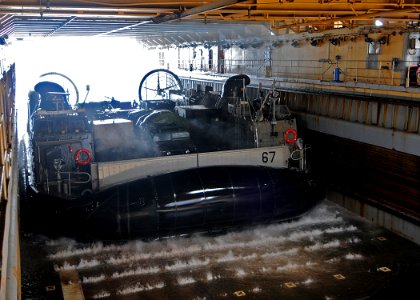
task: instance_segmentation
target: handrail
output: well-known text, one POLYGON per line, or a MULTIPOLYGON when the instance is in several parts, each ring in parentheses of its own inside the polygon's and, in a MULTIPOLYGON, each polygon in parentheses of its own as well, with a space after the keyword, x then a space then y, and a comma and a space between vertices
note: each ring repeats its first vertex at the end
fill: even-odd
POLYGON ((86 172, 61 172, 61 171, 57 173, 57 180, 49 181, 47 181, 47 186, 49 191, 49 187, 54 186, 58 186, 58 193, 61 193, 61 184, 65 183, 66 185, 67 183, 67 188, 64 192, 64 194, 66 194, 70 196, 72 195, 72 185, 85 184, 86 184, 92 181, 92 175, 86 172), (84 180, 78 180, 74 176, 72 179, 72 175, 76 176, 79 175, 85 176, 87 178, 84 180), (66 176, 60 177, 62 176, 60 175, 68 175, 66 176))
MULTIPOLYGON (((263 59, 231 59, 225 57, 223 61, 224 65, 223 69, 225 73, 241 73, 259 77, 263 76, 268 78, 275 77, 318 80, 323 81, 335 81, 369 83, 398 86, 405 83, 404 79, 407 77, 407 68, 410 66, 417 66, 418 62, 414 60, 378 60, 370 63, 365 60, 346 60, 340 59, 339 61, 328 59, 313 60, 307 59, 292 60, 290 59, 274 59, 267 61, 263 59), (337 67, 339 70, 339 79, 335 77, 334 71, 337 67)), ((202 67, 193 69, 205 71, 212 71, 205 63, 202 67)), ((181 65, 180 69, 189 70, 186 66, 181 65)))

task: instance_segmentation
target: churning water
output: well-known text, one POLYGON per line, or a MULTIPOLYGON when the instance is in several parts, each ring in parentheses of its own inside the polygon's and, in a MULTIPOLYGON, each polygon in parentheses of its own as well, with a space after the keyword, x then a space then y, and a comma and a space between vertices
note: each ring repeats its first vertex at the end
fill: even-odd
POLYGON ((420 247, 385 230, 372 225, 325 200, 308 214, 296 221, 278 224, 248 228, 217 235, 200 235, 172 237, 148 242, 138 240, 114 243, 106 242, 80 243, 65 238, 52 240, 37 236, 26 236, 23 242, 23 299, 56 299, 62 297, 59 279, 61 272, 71 271, 78 272, 79 282, 67 282, 63 284, 81 284, 86 299, 234 299, 354 299, 367 298, 384 299, 390 295, 401 295, 402 291, 409 291, 420 268, 420 247))

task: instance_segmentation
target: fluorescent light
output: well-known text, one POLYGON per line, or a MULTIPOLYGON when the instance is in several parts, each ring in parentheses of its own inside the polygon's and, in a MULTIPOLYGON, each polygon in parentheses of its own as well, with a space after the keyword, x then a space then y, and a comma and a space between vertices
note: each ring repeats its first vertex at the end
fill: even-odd
POLYGON ((381 20, 377 19, 376 21, 375 19, 375 26, 379 27, 382 26, 383 26, 383 22, 381 20))

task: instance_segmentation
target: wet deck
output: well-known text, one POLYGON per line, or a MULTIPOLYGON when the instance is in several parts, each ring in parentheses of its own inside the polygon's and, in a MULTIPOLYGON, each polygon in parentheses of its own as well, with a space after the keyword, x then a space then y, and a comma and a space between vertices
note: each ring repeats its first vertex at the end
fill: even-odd
POLYGON ((408 299, 409 294, 417 291, 417 280, 420 269, 420 247, 388 231, 371 224, 328 201, 324 201, 306 216, 294 222, 256 227, 214 236, 203 236, 177 237, 151 242, 133 241, 121 243, 80 243, 67 239, 50 240, 42 237, 26 236, 22 242, 23 299, 62 299, 62 288, 60 282, 60 272, 77 271, 80 282, 63 282, 67 289, 70 284, 81 285, 85 299, 290 299, 384 299, 395 298, 408 299))

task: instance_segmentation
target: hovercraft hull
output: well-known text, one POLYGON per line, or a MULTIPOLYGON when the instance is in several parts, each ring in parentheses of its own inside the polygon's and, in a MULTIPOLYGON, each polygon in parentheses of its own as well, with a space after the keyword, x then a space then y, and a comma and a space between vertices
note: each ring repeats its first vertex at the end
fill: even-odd
POLYGON ((38 193, 33 193, 33 205, 27 208, 37 219, 38 230, 52 235, 106 239, 115 238, 152 237, 195 232, 219 231, 223 229, 254 224, 284 221, 298 217, 306 212, 324 198, 324 190, 304 174, 287 169, 279 169, 255 167, 224 166, 226 167, 210 167, 190 169, 128 182, 91 195, 74 200, 65 200, 38 193))

